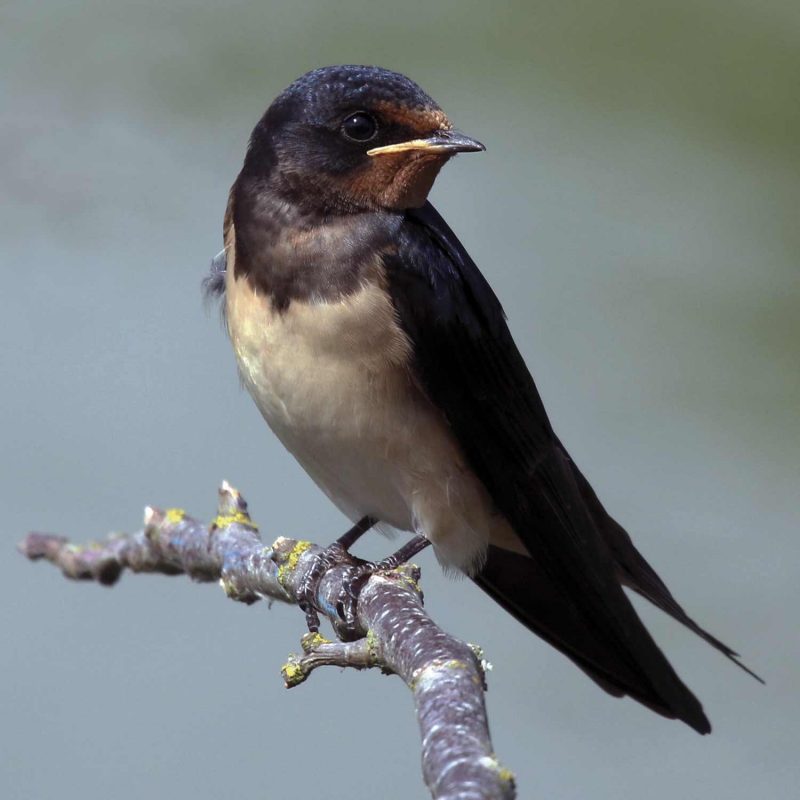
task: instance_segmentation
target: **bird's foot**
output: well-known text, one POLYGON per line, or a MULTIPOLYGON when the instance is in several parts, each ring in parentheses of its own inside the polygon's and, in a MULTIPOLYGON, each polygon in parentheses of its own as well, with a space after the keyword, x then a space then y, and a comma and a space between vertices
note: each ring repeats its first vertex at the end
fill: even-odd
POLYGON ((375 524, 375 520, 369 517, 364 517, 336 541, 324 549, 317 558, 304 578, 298 590, 298 602, 306 617, 306 621, 309 632, 316 633, 319 629, 320 622, 315 603, 320 583, 325 574, 331 569, 337 566, 345 566, 356 570, 359 566, 367 563, 349 553, 349 548, 368 530, 375 524))
POLYGON ((421 535, 417 535, 391 555, 377 562, 365 562, 360 560, 352 569, 352 573, 345 576, 342 582, 343 593, 336 604, 337 613, 342 624, 336 627, 338 636, 343 639, 350 638, 349 634, 355 632, 357 620, 357 606, 360 593, 366 583, 374 574, 391 571, 408 561, 429 545, 430 541, 421 535))
MULTIPOLYGON (((352 555, 337 541, 325 548, 316 558, 310 569, 306 574, 298 589, 297 595, 300 608, 304 611, 309 632, 315 633, 319 631, 320 620, 317 610, 317 598, 319 586, 326 573, 335 567, 344 566, 348 568, 348 573, 352 571, 354 577, 359 575, 361 567, 366 563, 352 555)), ((343 584, 347 589, 347 600, 352 592, 350 585, 353 579, 349 575, 343 584)))
POLYGON ((357 606, 360 593, 369 578, 376 573, 390 571, 405 563, 431 543, 424 537, 418 534, 389 557, 377 562, 367 562, 351 555, 342 544, 341 539, 324 550, 317 560, 309 574, 309 579, 304 581, 299 596, 300 604, 306 615, 306 622, 310 632, 319 632, 319 618, 316 605, 317 594, 320 583, 327 571, 337 566, 344 566, 348 569, 341 582, 341 591, 335 602, 335 608, 339 623, 334 626, 339 637, 345 641, 357 637, 357 606))

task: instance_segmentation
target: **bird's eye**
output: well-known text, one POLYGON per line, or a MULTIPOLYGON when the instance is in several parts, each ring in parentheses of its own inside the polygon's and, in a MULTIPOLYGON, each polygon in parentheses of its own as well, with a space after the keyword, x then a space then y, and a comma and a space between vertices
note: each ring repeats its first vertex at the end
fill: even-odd
POLYGON ((347 117, 343 122, 341 128, 342 132, 346 138, 359 142, 365 142, 370 140, 376 135, 378 126, 374 118, 366 112, 356 112, 347 117))

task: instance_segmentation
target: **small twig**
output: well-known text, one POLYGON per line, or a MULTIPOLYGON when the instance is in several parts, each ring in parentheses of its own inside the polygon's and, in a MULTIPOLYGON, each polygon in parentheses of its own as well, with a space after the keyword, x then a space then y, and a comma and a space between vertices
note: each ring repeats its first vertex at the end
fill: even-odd
POLYGON ((335 666, 362 669, 380 666, 388 673, 390 669, 379 663, 370 642, 371 634, 352 642, 331 642, 317 633, 308 633, 303 636, 301 643, 305 655, 301 657, 292 654, 281 669, 286 687, 292 688, 304 682, 313 670, 321 666, 335 666))
MULTIPOLYGON (((361 669, 375 667, 400 676, 412 692, 422 739, 423 776, 432 796, 438 800, 484 800, 488 798, 509 800, 515 796, 513 775, 499 764, 492 750, 483 697, 485 682, 482 653, 442 631, 425 612, 419 587, 420 570, 412 564, 372 575, 359 591, 355 620, 345 621, 342 610, 349 595, 353 567, 345 564, 330 568, 319 583, 314 603, 318 611, 329 619, 340 641, 328 641, 316 633, 302 637, 303 656, 292 656, 282 670, 287 688, 301 684, 315 668, 326 665, 361 669)), ((58 566, 66 577, 113 585, 126 568, 133 572, 184 573, 197 582, 218 580, 229 598, 250 604, 264 597, 297 604, 298 592, 323 549, 309 542, 280 537, 266 548, 239 492, 223 481, 217 516, 208 527, 178 509, 145 509, 144 529, 132 535, 112 534, 105 541, 76 546, 57 534, 28 533, 18 549, 31 560, 44 559, 58 566)))

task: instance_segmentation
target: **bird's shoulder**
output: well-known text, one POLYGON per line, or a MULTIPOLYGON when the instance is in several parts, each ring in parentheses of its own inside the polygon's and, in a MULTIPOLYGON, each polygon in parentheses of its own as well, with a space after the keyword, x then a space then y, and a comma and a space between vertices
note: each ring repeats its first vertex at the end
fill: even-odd
POLYGON ((456 235, 429 201, 423 207, 407 211, 398 225, 395 234, 395 248, 384 257, 389 287, 397 304, 407 307, 408 322, 422 323, 425 318, 441 327, 448 325, 477 336, 490 336, 513 343, 506 321, 506 316, 497 295, 456 235))

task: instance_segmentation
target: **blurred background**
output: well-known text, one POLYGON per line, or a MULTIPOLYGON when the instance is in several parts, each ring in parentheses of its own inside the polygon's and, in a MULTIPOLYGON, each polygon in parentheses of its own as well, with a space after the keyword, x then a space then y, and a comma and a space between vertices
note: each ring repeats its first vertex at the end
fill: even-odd
MULTIPOLYGON (((225 477, 243 491, 267 541, 283 533, 328 543, 347 524, 273 438, 238 383, 233 358, 215 312, 203 311, 199 283, 220 246, 222 214, 251 128, 276 93, 309 68, 332 63, 377 63, 409 74, 442 104, 456 124, 488 145, 486 154, 459 158, 445 169, 431 196, 498 291, 561 438, 601 496, 688 610, 768 680, 764 688, 663 615, 637 604, 658 641, 705 706, 716 732, 705 739, 636 705, 607 697, 566 660, 502 613, 469 582, 444 579, 429 552, 421 556, 428 610, 448 631, 483 646, 493 665, 487 702, 497 754, 518 776, 520 798, 764 798, 797 796, 800 725, 798 606, 800 399, 800 5, 790 0, 620 0, 616 2, 242 2, 6 0, 0 6, 0 261, 3 277, 0 497, 3 513, 0 585, 0 791, 5 800, 253 797, 424 798, 417 729, 408 692, 396 678, 325 670, 291 693, 283 689, 278 668, 298 646, 304 620, 296 608, 234 605, 217 588, 161 576, 126 576, 113 590, 65 581, 51 566, 27 564, 13 549, 27 529, 60 532, 81 540, 139 527, 143 505, 180 506, 205 519, 214 514, 217 483, 225 477)), ((374 537, 360 554, 384 555, 392 545, 374 537)))

